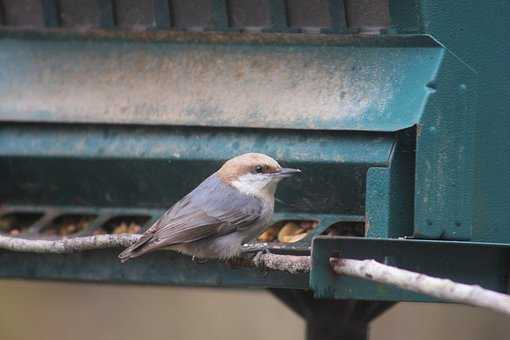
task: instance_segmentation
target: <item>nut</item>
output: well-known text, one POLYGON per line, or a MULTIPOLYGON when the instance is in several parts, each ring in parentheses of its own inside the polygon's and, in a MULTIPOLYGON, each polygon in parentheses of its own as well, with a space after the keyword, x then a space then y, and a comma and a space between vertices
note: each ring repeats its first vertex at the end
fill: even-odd
POLYGON ((140 233, 142 229, 140 225, 136 223, 133 222, 129 225, 128 229, 128 233, 133 234, 135 234, 140 233))
POLYGON ((124 233, 135 234, 142 232, 142 228, 138 223, 134 222, 130 222, 128 226, 128 223, 123 221, 119 224, 114 226, 113 229, 112 233, 115 234, 120 234, 124 233))
POLYGON ((307 236, 307 233, 301 233, 303 234, 291 235, 283 236, 281 242, 286 243, 293 243, 299 241, 303 239, 307 236))
POLYGON ((302 239, 306 236, 306 232, 305 228, 303 228, 295 222, 287 222, 278 233, 278 241, 282 242, 283 243, 289 243, 296 242, 301 239, 302 239))
POLYGON ((113 234, 118 234, 127 233, 128 231, 128 225, 124 222, 121 223, 113 228, 113 234))
POLYGON ((9 230, 9 235, 12 236, 18 236, 21 232, 21 230, 16 228, 13 228, 9 230))
POLYGON ((271 242, 275 240, 277 238, 278 234, 279 228, 277 224, 274 224, 264 231, 257 239, 262 242, 271 242))

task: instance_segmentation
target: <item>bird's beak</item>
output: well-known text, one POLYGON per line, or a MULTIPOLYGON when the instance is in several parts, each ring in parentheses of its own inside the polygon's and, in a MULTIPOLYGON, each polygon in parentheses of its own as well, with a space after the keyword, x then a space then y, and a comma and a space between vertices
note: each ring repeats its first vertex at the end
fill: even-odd
POLYGON ((292 176, 296 174, 300 174, 302 170, 290 168, 281 168, 279 172, 273 174, 279 177, 288 177, 292 176))

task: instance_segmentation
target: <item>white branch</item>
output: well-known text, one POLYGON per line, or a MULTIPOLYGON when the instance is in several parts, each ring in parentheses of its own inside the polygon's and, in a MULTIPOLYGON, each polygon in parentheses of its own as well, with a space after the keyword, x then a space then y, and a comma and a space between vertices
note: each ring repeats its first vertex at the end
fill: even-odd
POLYGON ((385 265, 373 260, 332 259, 330 261, 334 271, 338 274, 353 276, 391 285, 404 289, 419 293, 454 302, 483 307, 507 314, 510 314, 510 296, 489 290, 483 288, 477 285, 470 285, 454 282, 448 279, 437 278, 385 265))
POLYGON ((58 240, 33 240, 6 236, 0 235, 0 249, 4 249, 17 252, 53 253, 63 254, 88 250, 121 247, 128 247, 141 237, 141 235, 133 234, 111 234, 107 235, 100 235, 62 239, 58 240))
MULTIPOLYGON (((332 258, 330 260, 333 271, 340 275, 347 275, 395 286, 404 289, 446 300, 483 307, 510 315, 510 296, 481 288, 480 286, 457 283, 450 280, 437 278, 385 265, 372 260, 363 260, 341 259, 332 258)), ((142 236, 135 234, 119 234, 117 235, 101 235, 71 238, 59 240, 31 240, 0 235, 0 249, 20 252, 53 253, 63 254, 88 250, 129 246, 142 236)), ((281 271, 286 271, 291 273, 310 272, 310 256, 277 255, 260 252, 252 259, 254 266, 281 271)))
POLYGON ((253 262, 257 267, 261 267, 279 271, 286 271, 295 274, 301 272, 310 272, 310 257, 308 256, 280 255, 264 253, 265 252, 260 252, 253 258, 253 262))

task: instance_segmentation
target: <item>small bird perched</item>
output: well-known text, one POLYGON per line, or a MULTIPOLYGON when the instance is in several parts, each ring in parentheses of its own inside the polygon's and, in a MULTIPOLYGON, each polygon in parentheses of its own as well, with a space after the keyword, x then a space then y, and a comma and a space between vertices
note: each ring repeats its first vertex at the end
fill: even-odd
POLYGON ((248 153, 233 158, 224 163, 221 168, 206 179, 192 191, 164 213, 142 236, 137 242, 123 251, 119 256, 121 263, 160 248, 167 248, 199 258, 208 258, 227 259, 237 256, 240 252, 242 244, 254 239, 268 227, 274 211, 274 197, 277 185, 281 179, 302 172, 297 169, 283 168, 271 157, 258 153, 248 153))

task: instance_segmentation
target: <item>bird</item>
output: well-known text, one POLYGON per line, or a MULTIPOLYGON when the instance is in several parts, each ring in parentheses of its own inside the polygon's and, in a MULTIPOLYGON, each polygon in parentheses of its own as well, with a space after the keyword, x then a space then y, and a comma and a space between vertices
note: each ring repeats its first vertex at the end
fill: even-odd
POLYGON ((283 179, 301 173, 300 169, 284 168, 275 160, 267 155, 259 153, 246 153, 227 160, 221 167, 170 208, 144 232, 139 240, 119 254, 119 260, 123 262, 162 248, 167 248, 198 259, 215 259, 226 260, 236 257, 240 254, 242 245, 254 239, 270 225, 274 210, 275 193, 279 182, 283 179))

